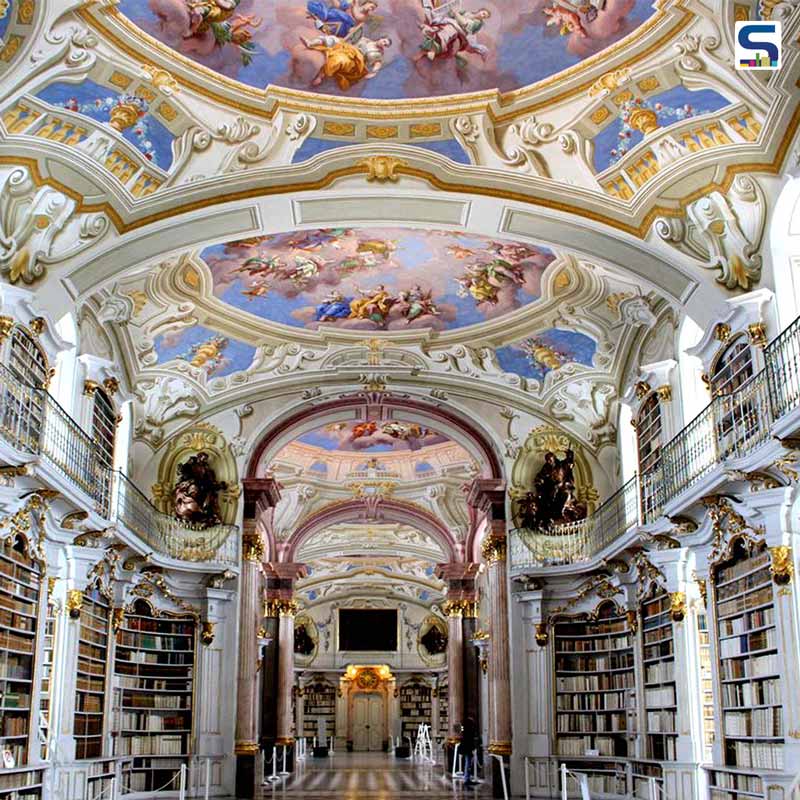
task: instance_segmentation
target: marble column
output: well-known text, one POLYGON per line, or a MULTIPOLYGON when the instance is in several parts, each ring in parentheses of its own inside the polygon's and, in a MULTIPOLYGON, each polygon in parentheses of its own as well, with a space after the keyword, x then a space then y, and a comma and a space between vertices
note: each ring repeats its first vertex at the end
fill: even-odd
POLYGON ((234 750, 236 757, 236 790, 238 798, 252 798, 260 791, 261 763, 257 686, 257 672, 259 660, 258 643, 258 629, 262 613, 262 564, 265 553, 265 527, 270 524, 272 511, 280 498, 280 492, 274 479, 245 479, 244 484, 244 507, 242 541, 242 565, 239 580, 239 654, 237 674, 237 715, 234 750))
POLYGON ((447 654, 448 676, 448 724, 449 728, 446 743, 451 746, 459 742, 461 738, 461 729, 464 719, 464 646, 462 625, 463 609, 462 603, 458 601, 447 601, 443 607, 448 619, 448 647, 447 654))
POLYGON ((237 680, 237 714, 235 740, 237 798, 254 798, 260 782, 258 728, 257 722, 256 673, 259 658, 257 632, 257 622, 260 615, 260 591, 261 579, 260 566, 264 551, 261 535, 255 528, 255 520, 245 520, 245 530, 243 534, 243 556, 239 582, 240 600, 239 653, 237 680))
POLYGON ((278 601, 278 612, 279 616, 278 629, 278 665, 277 688, 276 743, 279 748, 283 746, 291 747, 295 742, 292 714, 292 691, 294 683, 294 620, 297 609, 296 603, 292 600, 278 601))

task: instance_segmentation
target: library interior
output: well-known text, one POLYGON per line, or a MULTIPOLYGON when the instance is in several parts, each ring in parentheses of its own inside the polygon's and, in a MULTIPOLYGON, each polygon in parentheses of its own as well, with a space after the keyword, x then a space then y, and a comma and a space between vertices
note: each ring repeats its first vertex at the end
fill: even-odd
POLYGON ((489 798, 551 800, 800 800, 800 0, 0 0, 0 800, 262 800, 372 800, 489 798))

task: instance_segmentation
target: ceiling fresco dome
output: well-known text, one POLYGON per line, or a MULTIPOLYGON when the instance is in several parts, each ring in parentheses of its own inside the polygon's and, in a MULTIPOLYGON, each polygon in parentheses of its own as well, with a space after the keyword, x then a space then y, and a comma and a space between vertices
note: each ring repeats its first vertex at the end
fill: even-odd
POLYGON ((308 0, 121 0, 117 10, 143 33, 200 66, 259 91, 271 87, 345 97, 378 100, 429 98, 495 90, 506 94, 578 67, 583 61, 602 62, 604 53, 658 15, 649 0, 503 0, 308 0))

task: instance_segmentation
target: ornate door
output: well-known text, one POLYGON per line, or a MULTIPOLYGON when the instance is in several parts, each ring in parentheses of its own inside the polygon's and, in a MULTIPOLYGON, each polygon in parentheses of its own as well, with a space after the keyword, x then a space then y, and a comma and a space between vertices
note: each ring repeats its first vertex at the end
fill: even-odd
POLYGON ((383 749, 384 729, 384 700, 381 694, 373 694, 359 693, 353 697, 353 751, 379 751, 383 749))

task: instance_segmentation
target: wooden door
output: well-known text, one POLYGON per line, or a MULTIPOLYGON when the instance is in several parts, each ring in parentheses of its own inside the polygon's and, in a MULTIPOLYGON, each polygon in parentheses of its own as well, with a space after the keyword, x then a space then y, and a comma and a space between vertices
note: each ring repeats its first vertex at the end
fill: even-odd
POLYGON ((362 694, 355 695, 353 702, 353 723, 352 730, 354 751, 379 751, 383 749, 384 731, 384 703, 383 696, 378 694, 362 694))

